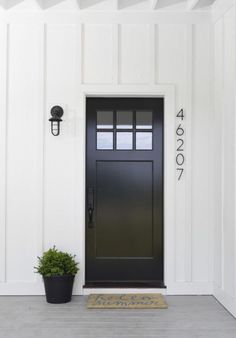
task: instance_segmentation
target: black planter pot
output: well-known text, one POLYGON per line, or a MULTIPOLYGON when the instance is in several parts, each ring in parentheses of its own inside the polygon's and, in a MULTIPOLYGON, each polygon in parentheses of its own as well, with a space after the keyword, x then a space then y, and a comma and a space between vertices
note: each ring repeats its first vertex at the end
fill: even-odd
POLYGON ((74 276, 70 275, 64 275, 66 276, 61 276, 43 277, 45 288, 46 295, 46 299, 48 303, 58 304, 70 302, 71 301, 73 285, 74 280, 74 276))

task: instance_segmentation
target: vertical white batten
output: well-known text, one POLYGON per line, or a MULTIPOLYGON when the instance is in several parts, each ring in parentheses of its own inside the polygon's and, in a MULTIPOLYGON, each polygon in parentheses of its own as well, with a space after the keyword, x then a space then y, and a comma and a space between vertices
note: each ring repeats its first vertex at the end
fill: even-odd
POLYGON ((193 37, 194 39, 193 30, 193 26, 190 24, 187 28, 187 75, 186 98, 186 109, 184 109, 185 118, 186 134, 185 140, 186 144, 185 146, 186 162, 185 168, 186 182, 186 230, 185 228, 186 234, 186 255, 185 276, 186 282, 192 282, 192 174, 192 162, 191 158, 192 150, 192 143, 191 141, 192 137, 191 133, 192 125, 192 119, 191 121, 192 113, 193 75, 193 59, 194 55, 193 50, 193 37))
POLYGON ((176 235, 176 199, 171 197, 176 195, 175 174, 175 123, 176 93, 176 89, 173 85, 165 96, 164 121, 164 163, 166 163, 165 167, 164 180, 164 250, 164 280, 167 287, 170 291, 174 289, 175 280, 176 274, 176 263, 175 259, 176 249, 176 243, 175 239, 176 235), (167 154, 170 161, 167 167, 167 154), (168 133, 166 131, 168 125, 168 133), (170 209, 173 212, 169 212, 170 209))
MULTIPOLYGON (((214 112, 214 84, 215 86, 214 77, 214 53, 215 49, 214 42, 214 27, 212 24, 210 27, 210 60, 212 60, 212 65, 210 65, 210 83, 213 83, 210 87, 210 123, 215 127, 211 129, 210 133, 209 148, 210 168, 210 172, 214 172, 214 151, 215 137, 217 137, 217 134, 215 134, 215 128, 216 128, 214 112)), ((214 234, 215 236, 214 230, 215 224, 214 199, 214 195, 215 175, 211 175, 209 178, 210 183, 209 190, 209 281, 214 279, 214 234)))
POLYGON ((149 46, 150 46, 149 55, 150 63, 149 70, 150 74, 149 76, 150 84, 152 85, 156 83, 156 25, 154 24, 150 24, 149 30, 150 28, 150 33, 149 37, 150 41, 149 46))
POLYGON ((154 75, 155 83, 156 85, 159 81, 158 82, 159 76, 159 59, 158 61, 159 55, 159 25, 155 24, 154 29, 154 57, 155 55, 154 66, 155 73, 154 75))
MULTIPOLYGON (((43 117, 42 124, 43 122, 42 131, 42 143, 43 141, 42 150, 42 219, 41 240, 41 251, 43 252, 45 248, 44 247, 44 241, 45 219, 45 162, 46 140, 46 131, 45 127, 47 116, 47 25, 48 24, 44 23, 43 28, 43 73, 42 84, 43 88, 42 89, 43 91, 42 96, 43 94, 42 100, 43 98, 43 117)), ((39 252, 40 250, 40 244, 39 246, 39 252)))
POLYGON ((112 74, 113 84, 118 84, 119 82, 119 44, 119 25, 117 24, 113 24, 113 55, 112 62, 113 60, 112 74))
MULTIPOLYGON (((39 200, 38 205, 39 212, 38 216, 39 218, 36 231, 37 237, 36 246, 37 244, 36 253, 36 257, 41 256, 44 250, 44 168, 45 162, 44 158, 45 148, 45 130, 44 125, 45 121, 46 87, 46 68, 45 70, 46 62, 46 24, 42 23, 38 25, 39 46, 40 54, 38 68, 40 69, 39 84, 39 101, 38 99, 39 105, 38 110, 41 114, 38 119, 39 123, 38 124, 39 135, 38 144, 39 168, 40 174, 39 178, 40 184, 39 200)), ((42 285, 42 280, 41 276, 37 274, 35 277, 36 282, 42 285)), ((37 263, 37 259, 35 256, 35 263, 37 263)))
MULTIPOLYGON (((83 85, 81 87, 82 79, 82 67, 81 67, 83 55, 82 49, 83 37, 83 24, 78 24, 76 28, 77 32, 77 39, 76 52, 78 61, 75 72, 76 77, 75 81, 78 91, 75 100, 76 107, 75 110, 75 140, 74 144, 75 164, 75 173, 82 172, 82 181, 79 175, 75 174, 75 187, 74 191, 75 197, 75 205, 78 206, 81 204, 84 211, 85 209, 85 199, 86 179, 85 181, 86 173, 86 139, 85 141, 86 117, 84 114, 85 110, 85 97, 81 94, 83 85)), ((75 238, 77 239, 78 247, 76 254, 77 255, 76 259, 80 262, 85 262, 85 212, 81 213, 79 207, 75 207, 75 238)), ((80 264, 80 278, 75 280, 74 292, 78 294, 82 294, 85 277, 85 264, 80 264)))
MULTIPOLYGON (((41 57, 39 66, 41 69, 41 75, 39 91, 40 100, 39 101, 40 103, 41 119, 39 127, 40 131, 41 155, 40 153, 41 161, 41 169, 40 167, 41 175, 41 195, 39 203, 42 204, 38 207, 41 211, 41 218, 38 224, 37 233, 37 256, 41 256, 44 250, 44 194, 45 184, 44 180, 45 172, 45 130, 46 108, 46 28, 46 24, 41 23, 40 28, 40 33, 39 35, 40 41, 39 41, 41 53, 41 57)), ((37 281, 40 282, 42 280, 40 275, 37 275, 37 281)))
POLYGON ((224 19, 223 17, 222 32, 222 73, 223 71, 222 80, 222 93, 223 99, 222 97, 221 123, 222 129, 221 142, 221 157, 222 161, 221 180, 221 186, 222 200, 221 209, 222 207, 221 216, 222 216, 221 221, 221 247, 222 251, 221 260, 221 287, 223 291, 225 287, 224 268, 225 270, 224 263, 224 251, 225 253, 224 246, 224 197, 225 193, 224 186, 224 172, 225 168, 224 157, 224 119, 223 108, 225 100, 225 93, 224 89, 225 85, 225 76, 224 72, 225 56, 225 30, 224 19))
MULTIPOLYGON (((234 60, 234 111, 236 115, 236 57, 234 60)), ((234 56, 236 56, 236 10, 236 6, 234 6, 234 19, 235 17, 234 24, 234 56)), ((235 212, 234 215, 234 257, 236 257, 236 208, 234 207, 235 212)), ((234 134, 234 144, 235 148, 234 159, 234 167, 236 170, 236 131, 234 134)), ((235 174, 234 191, 234 205, 236 205, 236 176, 235 174)), ((235 258, 234 267, 234 279, 236 282, 236 260, 235 258)), ((235 300, 236 298, 236 284, 235 286, 234 295, 233 294, 235 300)), ((235 131, 236 129, 236 117, 234 123, 235 131)), ((236 301, 235 304, 235 313, 236 315, 236 301)))
POLYGON ((84 51, 83 53, 84 47, 84 38, 85 40, 84 33, 85 29, 84 27, 84 23, 81 23, 80 28, 80 34, 81 50, 80 54, 81 58, 80 63, 81 79, 81 85, 85 84, 84 83, 84 51))
POLYGON ((216 159, 214 163, 216 166, 217 162, 217 158, 220 165, 216 178, 219 184, 215 186, 215 199, 218 194, 218 198, 214 205, 217 206, 218 212, 216 215, 218 221, 215 225, 215 237, 214 244, 215 248, 214 255, 214 281, 218 288, 222 288, 222 242, 223 226, 222 228, 223 220, 223 203, 222 205, 223 179, 222 168, 223 164, 222 160, 223 142, 222 125, 223 97, 218 93, 223 93, 223 56, 224 52, 223 43, 223 20, 219 20, 215 25, 215 29, 214 32, 215 36, 214 47, 215 48, 214 52, 215 56, 214 71, 215 74, 214 79, 215 86, 214 97, 214 110, 216 122, 215 138, 218 134, 219 141, 215 145, 215 153, 216 155, 218 150, 218 158, 215 156, 216 159))
POLYGON ((0 26, 0 92, 0 282, 6 282, 6 205, 7 183, 6 185, 7 177, 7 121, 8 99, 8 62, 9 33, 9 28, 8 24, 2 23, 0 26))

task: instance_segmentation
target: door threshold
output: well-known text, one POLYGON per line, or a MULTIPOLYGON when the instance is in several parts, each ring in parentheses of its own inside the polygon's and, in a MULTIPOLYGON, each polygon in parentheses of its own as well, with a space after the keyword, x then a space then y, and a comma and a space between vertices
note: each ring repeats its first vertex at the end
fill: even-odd
POLYGON ((96 287, 92 288, 84 287, 82 293, 85 297, 86 296, 93 294, 159 294, 166 295, 167 293, 167 289, 163 288, 94 288, 96 287))
POLYGON ((90 289, 94 289, 94 288, 99 289, 103 288, 116 289, 118 288, 121 289, 125 288, 130 289, 145 289, 156 288, 165 289, 166 287, 163 282, 157 281, 153 281, 133 282, 128 282, 130 281, 124 282, 105 282, 98 281, 94 282, 86 282, 84 286, 82 287, 85 289, 89 288, 90 289))

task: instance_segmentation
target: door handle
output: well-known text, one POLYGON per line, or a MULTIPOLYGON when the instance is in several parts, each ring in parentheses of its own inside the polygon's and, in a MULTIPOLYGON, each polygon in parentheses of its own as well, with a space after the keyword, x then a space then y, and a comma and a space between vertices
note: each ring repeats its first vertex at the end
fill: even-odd
POLYGON ((88 219, 89 227, 92 227, 93 225, 93 209, 90 207, 88 210, 88 219))
POLYGON ((88 226, 89 228, 93 228, 93 220, 94 204, 94 190, 91 186, 89 189, 88 187, 88 226))

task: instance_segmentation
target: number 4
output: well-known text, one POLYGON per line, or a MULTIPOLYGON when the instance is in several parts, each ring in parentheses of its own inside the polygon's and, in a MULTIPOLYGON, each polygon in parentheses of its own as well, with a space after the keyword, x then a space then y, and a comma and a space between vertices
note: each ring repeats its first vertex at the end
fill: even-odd
POLYGON ((182 108, 177 115, 177 117, 181 118, 182 121, 184 118, 184 112, 182 108))

